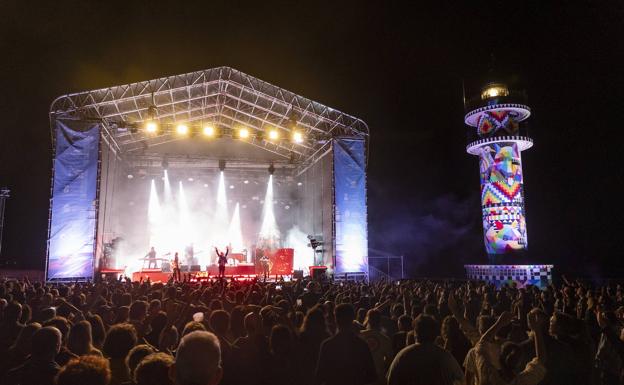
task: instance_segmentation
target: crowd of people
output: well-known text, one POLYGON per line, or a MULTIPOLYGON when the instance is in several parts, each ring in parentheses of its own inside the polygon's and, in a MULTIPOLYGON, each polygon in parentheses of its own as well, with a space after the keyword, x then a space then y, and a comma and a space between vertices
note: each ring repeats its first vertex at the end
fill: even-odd
POLYGON ((539 384, 592 385, 623 384, 624 343, 621 334, 624 318, 624 296, 621 286, 594 287, 579 281, 569 281, 541 290, 537 288, 496 287, 478 282, 437 282, 420 280, 368 283, 301 280, 270 282, 226 280, 157 283, 116 280, 95 283, 47 284, 18 280, 0 279, 0 384, 116 385, 129 384, 145 385, 288 384, 413 384, 522 385, 539 384))

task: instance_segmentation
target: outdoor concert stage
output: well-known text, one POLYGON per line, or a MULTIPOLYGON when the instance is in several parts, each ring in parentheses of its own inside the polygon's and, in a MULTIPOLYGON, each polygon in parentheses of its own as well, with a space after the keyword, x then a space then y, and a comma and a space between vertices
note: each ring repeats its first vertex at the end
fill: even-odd
POLYGON ((329 274, 368 275, 366 184, 366 167, 368 148, 368 127, 361 120, 228 67, 213 69, 62 96, 51 103, 50 116, 54 155, 46 273, 47 281, 90 280, 107 271, 120 271, 127 276, 135 276, 155 263, 158 278, 169 276, 176 252, 182 269, 217 276, 217 252, 228 250, 226 275, 262 273, 262 263, 268 263, 271 274, 289 275, 295 270, 308 272, 310 266, 326 266, 329 274), (286 272, 274 258, 284 250, 290 250, 286 272))

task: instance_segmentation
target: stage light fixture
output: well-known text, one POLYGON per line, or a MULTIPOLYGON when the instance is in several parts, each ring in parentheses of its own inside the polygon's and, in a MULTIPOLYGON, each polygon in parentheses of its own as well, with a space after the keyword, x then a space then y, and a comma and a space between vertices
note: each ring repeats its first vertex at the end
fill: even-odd
POLYGON ((158 129, 158 126, 156 122, 152 121, 148 121, 145 125, 145 130, 149 133, 156 133, 158 129))
POLYGON ((203 134, 208 137, 211 137, 215 135, 215 130, 213 126, 207 125, 203 127, 203 134))
POLYGON ((185 135, 188 134, 189 130, 188 126, 184 124, 178 124, 176 128, 176 132, 181 135, 185 135))
POLYGON ((297 185, 298 186, 302 186, 303 183, 302 182, 298 182, 297 185))
POLYGON ((206 188, 208 187, 208 184, 206 184, 202 185, 206 188))
POLYGON ((272 129, 269 131, 269 135, 268 135, 270 140, 275 140, 279 139, 279 133, 276 129, 272 129))
POLYGON ((127 177, 129 179, 133 179, 134 176, 132 174, 128 174, 127 177))
POLYGON ((273 175, 275 171, 275 167, 274 167, 273 163, 271 163, 268 169, 269 174, 272 175, 273 175))
POLYGON ((224 160, 219 160, 219 168, 222 173, 225 170, 226 166, 226 161, 224 160))
POLYGON ((245 181, 242 183, 247 184, 250 182, 248 180, 243 180, 245 181))
POLYGON ((190 177, 188 179, 189 182, 193 182, 194 180, 194 178, 190 177))
POLYGON ((292 136, 293 138, 293 142, 298 143, 302 143, 303 141, 303 135, 302 133, 298 131, 294 131, 292 136))
POLYGON ((239 138, 243 139, 247 139, 248 138, 250 134, 248 129, 246 128, 240 128, 238 134, 239 134, 239 138))
POLYGON ((236 187, 234 185, 230 185, 229 187, 230 189, 234 189, 236 187))

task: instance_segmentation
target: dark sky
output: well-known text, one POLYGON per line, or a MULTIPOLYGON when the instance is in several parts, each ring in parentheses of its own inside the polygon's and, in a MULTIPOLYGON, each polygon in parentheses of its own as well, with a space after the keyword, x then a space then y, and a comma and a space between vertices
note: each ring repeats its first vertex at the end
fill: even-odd
POLYGON ((12 188, 12 198, 7 202, 3 259, 13 259, 26 266, 43 266, 48 213, 51 160, 48 108, 55 96, 226 65, 364 119, 372 129, 369 165, 369 246, 406 256, 409 271, 422 276, 460 275, 465 262, 486 262, 480 222, 478 159, 465 153, 466 131, 463 121, 461 79, 475 79, 487 72, 492 52, 498 68, 523 81, 533 113, 530 123, 535 146, 523 155, 530 258, 537 262, 551 262, 570 274, 624 276, 622 249, 624 222, 622 153, 624 60, 624 10, 621 2, 595 1, 588 5, 557 6, 551 2, 490 2, 428 7, 387 2, 255 2, 215 1, 187 2, 125 1, 121 2, 49 1, 45 2, 3 1, 0 5, 0 184, 12 188))

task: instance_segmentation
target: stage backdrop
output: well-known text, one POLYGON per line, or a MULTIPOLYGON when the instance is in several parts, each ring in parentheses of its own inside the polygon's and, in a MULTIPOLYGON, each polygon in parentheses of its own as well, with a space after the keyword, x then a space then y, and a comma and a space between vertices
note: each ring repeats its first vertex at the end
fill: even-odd
POLYGON ((51 202, 51 216, 46 273, 47 280, 92 279, 94 271, 94 242, 95 238, 98 159, 100 128, 99 123, 68 120, 55 120, 55 148, 53 186, 51 202))
POLYGON ((368 273, 367 211, 366 192, 366 168, 365 143, 363 139, 335 139, 333 144, 334 166, 335 196, 335 248, 336 262, 335 273, 368 273))

